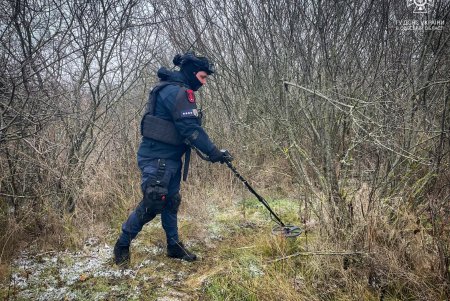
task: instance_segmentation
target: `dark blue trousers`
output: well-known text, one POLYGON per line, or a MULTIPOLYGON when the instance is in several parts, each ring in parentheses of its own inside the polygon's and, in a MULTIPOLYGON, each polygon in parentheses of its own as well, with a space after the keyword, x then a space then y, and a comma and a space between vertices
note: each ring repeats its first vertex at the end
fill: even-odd
MULTIPOLYGON (((145 199, 146 188, 150 180, 159 181, 167 190, 166 204, 160 213, 161 217, 162 226, 165 231, 167 240, 167 244, 173 245, 179 242, 177 222, 177 213, 181 198, 179 194, 180 186, 182 165, 181 160, 174 160, 164 159, 164 173, 159 170, 161 161, 158 159, 144 161, 138 159, 139 165, 142 175, 141 188, 145 199)), ((146 208, 146 204, 143 199, 122 225, 122 232, 119 238, 119 245, 124 246, 129 246, 133 240, 142 229, 145 224, 154 219, 159 212, 155 212, 146 208)))

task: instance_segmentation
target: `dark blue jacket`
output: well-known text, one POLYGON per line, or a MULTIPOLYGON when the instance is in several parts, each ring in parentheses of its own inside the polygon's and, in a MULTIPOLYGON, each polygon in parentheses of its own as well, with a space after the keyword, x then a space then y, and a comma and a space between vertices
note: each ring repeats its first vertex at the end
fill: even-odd
MULTIPOLYGON (((157 94, 154 112, 154 116, 173 122, 178 132, 183 138, 187 138, 191 144, 203 153, 207 155, 211 154, 216 148, 202 127, 198 118, 198 113, 196 104, 192 97, 193 93, 190 89, 191 96, 187 92, 185 98, 180 99, 177 95, 182 87, 189 89, 187 82, 182 74, 178 71, 170 71, 165 68, 161 68, 158 72, 158 76, 161 81, 169 81, 175 83, 162 88, 157 94)), ((165 159, 180 160, 189 147, 185 144, 178 146, 165 143, 148 138, 142 136, 142 140, 138 150, 138 163, 140 166, 145 165, 146 161, 154 159, 165 159)))

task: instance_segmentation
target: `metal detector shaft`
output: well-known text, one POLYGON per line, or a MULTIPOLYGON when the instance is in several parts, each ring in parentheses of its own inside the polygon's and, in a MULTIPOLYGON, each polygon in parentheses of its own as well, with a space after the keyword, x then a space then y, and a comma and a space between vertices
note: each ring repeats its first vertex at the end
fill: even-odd
POLYGON ((233 172, 236 176, 238 178, 242 181, 249 191, 254 194, 257 198, 266 208, 272 215, 276 220, 278 224, 282 227, 285 227, 285 225, 281 220, 268 205, 266 200, 255 191, 250 185, 247 181, 247 180, 243 178, 230 162, 227 161, 226 164, 233 172))
MULTIPOLYGON (((275 219, 278 225, 284 228, 286 227, 286 226, 270 207, 265 199, 256 192, 250 185, 247 181, 248 180, 244 179, 229 161, 225 161, 226 165, 232 170, 236 177, 240 179, 251 193, 252 193, 257 197, 258 201, 262 203, 275 219)), ((200 152, 197 148, 191 146, 202 159, 207 161, 211 161, 209 157, 200 152)))

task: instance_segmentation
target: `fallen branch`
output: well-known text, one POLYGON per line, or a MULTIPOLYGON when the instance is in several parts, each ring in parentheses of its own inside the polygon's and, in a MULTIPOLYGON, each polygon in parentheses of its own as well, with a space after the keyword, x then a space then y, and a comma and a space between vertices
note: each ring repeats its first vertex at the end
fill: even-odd
POLYGON ((334 256, 357 255, 368 256, 373 253, 360 252, 356 251, 354 252, 344 251, 338 252, 340 251, 331 251, 327 252, 323 251, 317 251, 315 252, 299 252, 283 257, 268 261, 268 263, 276 262, 299 256, 311 256, 315 255, 334 256))

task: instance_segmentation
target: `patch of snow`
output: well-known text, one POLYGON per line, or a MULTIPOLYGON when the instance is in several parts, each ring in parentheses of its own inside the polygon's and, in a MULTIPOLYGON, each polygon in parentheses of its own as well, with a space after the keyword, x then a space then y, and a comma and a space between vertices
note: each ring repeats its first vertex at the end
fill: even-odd
MULTIPOLYGON (((13 262, 13 272, 11 278, 10 286, 18 290, 18 298, 34 300, 75 300, 79 299, 78 292, 70 287, 89 278, 100 278, 115 279, 128 278, 135 279, 137 271, 132 269, 119 269, 112 265, 112 258, 113 248, 108 245, 100 245, 99 240, 95 238, 90 238, 86 242, 82 251, 76 252, 51 252, 43 254, 34 255, 23 252, 19 258, 13 262)), ((92 297, 96 300, 102 300, 106 297, 106 292, 94 292, 92 297)), ((138 295, 138 288, 135 288, 133 293, 138 295)), ((141 264, 149 264, 150 261, 141 264)))
POLYGON ((262 269, 256 264, 252 262, 248 266, 250 274, 253 277, 259 277, 264 275, 264 273, 262 269))

